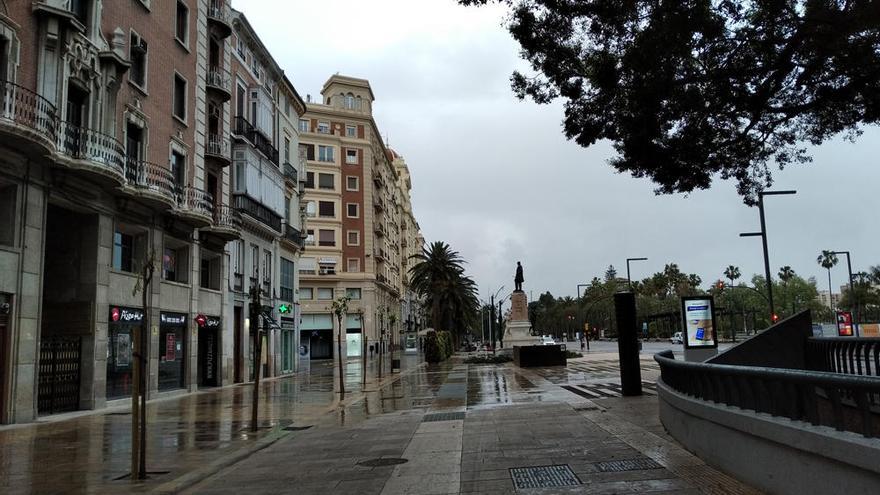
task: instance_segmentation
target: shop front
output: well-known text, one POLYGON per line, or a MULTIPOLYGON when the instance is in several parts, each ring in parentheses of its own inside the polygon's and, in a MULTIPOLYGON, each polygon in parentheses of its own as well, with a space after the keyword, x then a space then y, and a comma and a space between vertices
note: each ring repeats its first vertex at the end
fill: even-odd
POLYGON ((219 378, 220 374, 219 363, 219 351, 220 347, 219 344, 221 324, 221 318, 217 316, 213 316, 198 314, 195 319, 197 327, 198 355, 197 359, 198 383, 199 387, 215 387, 220 385, 219 378))
POLYGON ((281 342, 280 346, 281 362, 281 373, 292 373, 294 370, 294 354, 296 346, 295 337, 296 332, 295 327, 295 319, 282 316, 280 323, 281 329, 281 342))
POLYGON ((143 310, 139 309, 116 306, 111 306, 108 323, 106 398, 110 400, 128 397, 132 395, 133 349, 136 332, 140 331, 144 316, 143 310))
POLYGON ((347 357, 359 357, 362 355, 363 343, 363 335, 361 327, 361 320, 358 314, 348 314, 346 320, 346 352, 347 357))
POLYGON ((333 359, 333 322, 330 314, 304 314, 302 318, 300 335, 301 339, 301 354, 311 360, 328 359, 333 359))
POLYGON ((185 387, 185 366, 187 314, 160 312, 159 340, 158 389, 160 391, 180 389, 185 387))

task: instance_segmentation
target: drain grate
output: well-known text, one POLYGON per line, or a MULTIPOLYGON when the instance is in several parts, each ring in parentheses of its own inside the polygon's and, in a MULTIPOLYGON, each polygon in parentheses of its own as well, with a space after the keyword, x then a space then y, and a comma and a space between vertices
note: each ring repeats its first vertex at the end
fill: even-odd
POLYGON ((361 466, 370 467, 382 467, 395 465, 402 464, 408 462, 408 460, 403 458, 379 458, 358 462, 357 464, 361 466))
POLYGON ((449 413, 438 413, 428 414, 423 417, 423 422, 447 421, 456 420, 465 420, 465 412, 451 412, 449 413))
POLYGON ((595 464, 601 472, 617 472, 639 470, 662 469, 663 467, 652 459, 648 458, 639 458, 635 459, 599 462, 595 464))
POLYGON ((510 468, 510 475, 516 489, 549 488, 553 487, 574 486, 582 484, 580 480, 574 473, 568 465, 552 465, 550 466, 539 466, 515 468, 510 468))
POLYGON ((300 431, 309 429, 313 427, 313 425, 303 426, 297 426, 289 425, 291 426, 284 427, 283 430, 288 431, 300 431))

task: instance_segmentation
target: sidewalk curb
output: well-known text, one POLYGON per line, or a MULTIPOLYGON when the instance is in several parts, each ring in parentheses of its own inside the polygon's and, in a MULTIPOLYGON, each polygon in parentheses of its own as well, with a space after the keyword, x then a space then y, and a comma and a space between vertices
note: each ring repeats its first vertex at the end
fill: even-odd
POLYGON ((218 473, 225 468, 229 467, 291 435, 291 433, 282 431, 280 427, 275 429, 264 437, 258 440, 251 445, 219 459, 212 461, 206 466, 197 470, 186 473, 179 477, 161 484, 150 490, 155 493, 178 493, 218 473))

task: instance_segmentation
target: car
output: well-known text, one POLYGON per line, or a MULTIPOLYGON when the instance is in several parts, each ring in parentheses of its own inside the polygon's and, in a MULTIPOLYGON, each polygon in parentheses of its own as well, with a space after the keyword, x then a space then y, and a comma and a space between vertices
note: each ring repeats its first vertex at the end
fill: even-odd
POLYGON ((682 332, 677 332, 673 334, 673 335, 670 339, 670 343, 675 344, 683 344, 683 341, 682 332))
POLYGON ((562 350, 566 350, 566 346, 564 342, 560 339, 555 339, 551 336, 546 336, 546 335, 542 337, 542 345, 560 345, 562 350))

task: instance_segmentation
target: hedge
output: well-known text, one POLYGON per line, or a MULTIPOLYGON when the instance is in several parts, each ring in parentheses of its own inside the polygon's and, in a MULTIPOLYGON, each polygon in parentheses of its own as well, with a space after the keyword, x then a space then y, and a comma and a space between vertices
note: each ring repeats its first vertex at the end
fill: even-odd
POLYGON ((432 330, 428 332, 425 337, 425 358, 428 363, 437 363, 448 359, 453 353, 453 346, 451 333, 447 331, 441 331, 437 332, 432 330))

